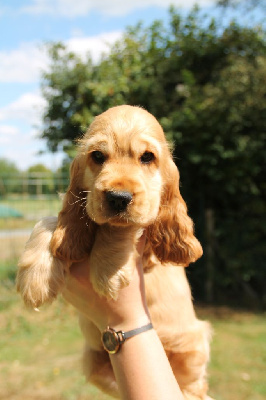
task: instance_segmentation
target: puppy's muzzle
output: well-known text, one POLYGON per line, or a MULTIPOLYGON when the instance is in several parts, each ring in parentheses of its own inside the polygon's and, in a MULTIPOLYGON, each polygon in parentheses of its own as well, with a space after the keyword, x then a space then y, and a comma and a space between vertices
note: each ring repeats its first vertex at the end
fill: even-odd
POLYGON ((116 213, 120 213, 126 210, 127 207, 132 200, 133 197, 131 193, 126 191, 107 191, 106 194, 106 199, 109 207, 111 211, 116 213))

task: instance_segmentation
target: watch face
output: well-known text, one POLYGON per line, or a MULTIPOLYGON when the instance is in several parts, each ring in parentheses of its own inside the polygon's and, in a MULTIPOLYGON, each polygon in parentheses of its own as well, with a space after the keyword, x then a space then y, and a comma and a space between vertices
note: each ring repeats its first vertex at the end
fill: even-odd
POLYGON ((108 352, 112 354, 117 352, 120 346, 119 345, 119 341, 117 336, 115 332, 108 330, 107 330, 103 332, 102 337, 102 342, 104 347, 108 352))

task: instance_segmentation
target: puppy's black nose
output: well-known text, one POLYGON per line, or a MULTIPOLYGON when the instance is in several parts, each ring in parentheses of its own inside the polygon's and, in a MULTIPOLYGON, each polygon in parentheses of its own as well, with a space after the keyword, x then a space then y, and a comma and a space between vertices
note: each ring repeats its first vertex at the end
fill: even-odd
POLYGON ((107 193, 106 191, 106 198, 109 206, 111 210, 116 212, 118 213, 126 210, 126 209, 128 205, 132 200, 132 194, 128 192, 122 191, 116 192, 112 191, 108 191, 107 193))

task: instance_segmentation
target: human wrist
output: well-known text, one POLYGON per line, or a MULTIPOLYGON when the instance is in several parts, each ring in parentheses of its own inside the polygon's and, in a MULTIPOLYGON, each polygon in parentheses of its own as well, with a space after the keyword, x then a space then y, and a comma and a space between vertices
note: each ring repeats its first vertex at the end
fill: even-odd
POLYGON ((106 308, 104 314, 101 319, 101 328, 106 328, 106 326, 112 327, 113 329, 120 330, 131 330, 141 325, 139 324, 145 325, 151 321, 149 311, 145 300, 141 299, 129 299, 121 298, 117 300, 108 300, 106 308))
POLYGON ((130 330, 135 328, 141 325, 145 325, 151 321, 149 313, 148 308, 144 306, 132 308, 133 307, 123 307, 123 305, 115 303, 115 307, 109 307, 105 313, 101 315, 97 322, 95 321, 98 328, 101 331, 107 327, 107 326, 111 327, 116 330, 130 330))
POLYGON ((125 331, 129 331, 148 324, 151 322, 150 316, 146 313, 145 314, 139 315, 129 316, 126 318, 109 318, 106 324, 106 326, 108 326, 118 331, 120 330, 125 331))

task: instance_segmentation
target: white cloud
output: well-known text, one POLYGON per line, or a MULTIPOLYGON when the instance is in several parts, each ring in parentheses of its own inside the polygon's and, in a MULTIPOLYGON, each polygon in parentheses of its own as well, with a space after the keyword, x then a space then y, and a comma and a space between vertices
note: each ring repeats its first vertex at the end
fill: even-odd
POLYGON ((18 166, 22 168, 32 161, 36 152, 32 147, 36 145, 33 140, 33 131, 31 130, 25 132, 17 126, 13 125, 6 125, 2 124, 0 127, 0 158, 5 158, 10 160, 14 162, 18 166))
POLYGON ((13 121, 17 120, 28 123, 32 125, 40 123, 41 114, 44 108, 46 103, 42 96, 38 93, 29 93, 22 94, 18 99, 11 103, 1 108, 0 109, 0 121, 13 121))
MULTIPOLYGON (((38 82, 40 79, 41 71, 47 70, 49 61, 47 53, 44 47, 32 42, 21 44, 19 48, 8 51, 0 51, 0 57, 1 61, 0 66, 0 82, 11 83, 11 82, 22 83, 38 82)), ((114 43, 123 33, 119 31, 114 31, 88 37, 75 37, 65 41, 66 47, 82 56, 90 51, 93 61, 96 62, 99 60, 101 54, 109 49, 108 44, 114 43)))
POLYGON ((70 0, 32 0, 31 4, 22 9, 23 12, 38 14, 51 14, 69 17, 83 16, 92 11, 98 11, 103 14, 112 16, 117 15, 124 15, 134 10, 151 6, 168 7, 172 4, 179 7, 189 8, 196 3, 202 6, 207 6, 213 4, 215 0, 136 0, 132 1, 122 0, 80 0, 76 1, 70 0))
POLYGON ((0 144, 3 145, 10 143, 12 141, 16 140, 18 133, 19 135, 19 130, 17 127, 10 125, 6 125, 2 124, 4 125, 0 125, 0 144))
MULTIPOLYGON (((5 152, 6 157, 8 151, 15 151, 16 149, 21 152, 21 149, 25 147, 25 146, 30 147, 33 137, 37 135, 31 129, 26 133, 21 129, 17 126, 13 125, 0 125, 0 135, 1 153, 5 152)), ((24 158, 24 152, 22 152, 23 156, 24 158)))
POLYGON ((122 31, 114 31, 109 33, 103 33, 99 35, 90 37, 75 37, 68 40, 66 44, 69 50, 75 52, 81 56, 85 56, 89 51, 94 62, 99 61, 101 54, 105 52, 108 52, 110 44, 115 43, 122 35, 122 31))
MULTIPOLYGON (((25 44, 17 50, 12 51, 8 61, 8 54, 6 54, 6 58, 0 68, 0 79, 4 82, 23 82, 32 80, 32 82, 38 81, 40 69, 47 70, 48 63, 48 59, 40 50, 40 48, 33 44, 25 44)), ((40 125, 41 121, 41 115, 45 107, 46 103, 44 99, 38 91, 34 92, 29 92, 25 93, 15 100, 0 109, 0 121, 5 122, 6 126, 14 121, 18 121, 29 124, 31 126, 36 125, 40 125)), ((108 51, 108 43, 113 43, 121 36, 121 32, 117 32, 104 33, 96 36, 88 37, 82 37, 72 38, 65 43, 69 50, 73 51, 83 57, 89 52, 96 63, 102 53, 108 51)))
POLYGON ((60 166, 65 155, 63 152, 58 152, 53 154, 48 152, 44 154, 40 154, 39 151, 46 148, 45 141, 38 138, 35 130, 27 128, 23 130, 20 126, 0 124, 0 158, 4 158, 14 162, 17 167, 22 170, 25 170, 34 164, 41 163, 54 170, 60 166))
POLYGON ((16 49, 8 51, 1 51, 0 54, 1 63, 0 64, 0 82, 6 82, 4 83, 15 82, 26 83, 33 82, 39 80, 42 67, 46 65, 47 61, 47 55, 40 48, 36 43, 23 43, 16 49))

